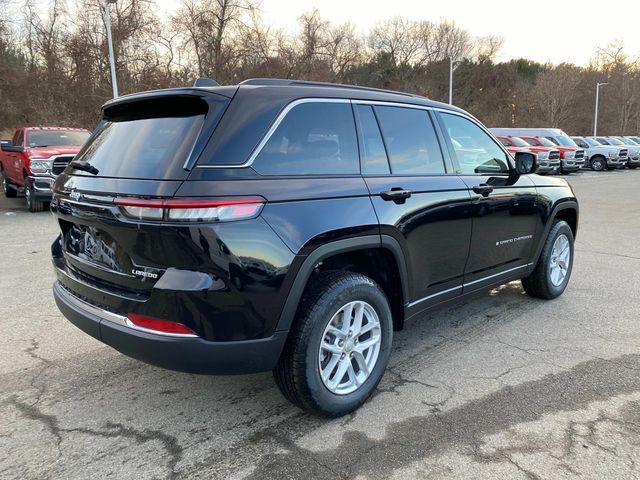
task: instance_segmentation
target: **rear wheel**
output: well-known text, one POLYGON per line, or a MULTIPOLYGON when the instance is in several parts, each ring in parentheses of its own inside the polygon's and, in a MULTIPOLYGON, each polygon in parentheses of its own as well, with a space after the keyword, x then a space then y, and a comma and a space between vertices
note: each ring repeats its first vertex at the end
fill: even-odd
POLYGON ((606 170, 607 166, 606 160, 602 157, 596 157, 592 159, 591 164, 591 169, 595 171, 601 171, 606 170))
POLYGON ((45 202, 39 201, 37 199, 31 182, 27 181, 25 185, 25 196, 29 212, 39 212, 44 211, 45 206, 45 202))
POLYGON ((557 220, 552 226, 534 270, 528 277, 522 279, 522 284, 525 292, 534 297, 545 299, 552 299, 561 295, 566 288, 572 271, 574 246, 574 237, 571 229, 565 221, 557 220))
POLYGON ((298 315, 282 355, 274 371, 275 381, 286 398, 303 409, 333 417, 342 416, 355 410, 368 399, 383 376, 389 359, 392 339, 392 319, 391 312, 385 293, 369 278, 359 274, 347 272, 324 272, 313 279, 303 298, 298 315))
POLYGON ((6 175, 4 171, 1 171, 2 177, 2 184, 4 195, 8 198, 15 198, 17 194, 17 190, 15 186, 11 183, 9 179, 6 175))

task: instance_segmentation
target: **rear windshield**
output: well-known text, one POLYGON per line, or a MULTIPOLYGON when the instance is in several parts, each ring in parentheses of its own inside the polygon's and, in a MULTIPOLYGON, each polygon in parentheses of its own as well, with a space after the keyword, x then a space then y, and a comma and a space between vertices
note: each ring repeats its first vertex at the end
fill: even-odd
POLYGON ((209 129, 212 121, 217 123, 229 100, 223 97, 205 102, 195 97, 184 98, 158 99, 127 104, 126 108, 120 105, 110 110, 105 111, 104 122, 97 130, 90 141, 75 159, 88 162, 99 170, 99 177, 111 177, 141 179, 180 179, 186 176, 184 166, 190 155, 206 122, 209 129))
POLYGON ((27 133, 27 145, 32 148, 52 146, 82 146, 90 136, 89 132, 73 130, 29 130, 27 133))

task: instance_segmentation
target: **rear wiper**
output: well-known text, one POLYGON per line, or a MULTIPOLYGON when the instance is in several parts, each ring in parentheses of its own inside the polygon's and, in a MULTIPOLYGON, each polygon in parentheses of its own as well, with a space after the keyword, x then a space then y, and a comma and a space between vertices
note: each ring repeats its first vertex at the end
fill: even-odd
POLYGON ((78 170, 85 171, 92 174, 97 175, 99 172, 99 170, 85 161, 74 161, 76 160, 69 162, 69 166, 78 170))

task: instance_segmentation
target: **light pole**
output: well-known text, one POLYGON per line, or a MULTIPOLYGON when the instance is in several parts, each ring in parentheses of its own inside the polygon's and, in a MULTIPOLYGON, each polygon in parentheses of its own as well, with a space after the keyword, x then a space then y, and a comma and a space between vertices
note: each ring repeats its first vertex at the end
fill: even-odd
POLYGON ((113 93, 113 98, 118 98, 118 90, 116 74, 115 63, 115 59, 114 55, 112 38, 110 18, 110 11, 109 4, 116 3, 116 0, 104 0, 105 22, 106 29, 109 54, 110 67, 113 93))
POLYGON ((454 65, 460 62, 458 61, 454 61, 452 57, 449 58, 450 61, 449 76, 449 102, 448 102, 451 106, 453 103, 453 73, 454 65))
POLYGON ((595 111, 594 118, 594 124, 593 137, 597 136, 598 115, 599 105, 599 90, 601 86, 608 85, 608 82, 597 82, 596 85, 595 111))

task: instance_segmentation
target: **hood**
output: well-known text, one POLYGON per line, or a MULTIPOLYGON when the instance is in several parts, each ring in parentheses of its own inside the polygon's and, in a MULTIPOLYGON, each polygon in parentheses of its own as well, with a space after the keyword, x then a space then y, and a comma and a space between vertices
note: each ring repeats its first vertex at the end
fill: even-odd
POLYGON ((81 150, 81 146, 49 146, 45 147, 33 147, 28 149, 27 152, 31 157, 38 157, 47 158, 52 156, 68 154, 76 154, 81 150))
POLYGON ((529 147, 524 147, 522 148, 527 148, 531 151, 535 153, 544 152, 548 152, 556 150, 556 151, 560 149, 554 147, 538 146, 531 146, 529 147))

